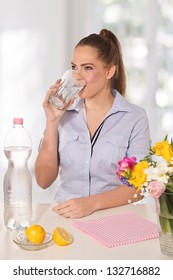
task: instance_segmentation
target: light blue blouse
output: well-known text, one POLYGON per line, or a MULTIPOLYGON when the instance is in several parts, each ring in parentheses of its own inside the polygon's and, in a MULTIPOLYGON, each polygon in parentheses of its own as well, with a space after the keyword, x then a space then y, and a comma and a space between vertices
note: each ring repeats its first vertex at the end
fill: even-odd
POLYGON ((117 165, 119 160, 121 160, 125 155, 130 157, 135 156, 140 160, 147 155, 150 144, 150 137, 148 119, 144 110, 136 105, 130 103, 118 92, 114 89, 113 93, 116 97, 111 109, 107 115, 97 138, 95 138, 93 147, 91 141, 89 131, 86 124, 86 117, 84 105, 84 101, 81 99, 76 100, 74 104, 66 111, 61 120, 59 128, 59 135, 58 140, 59 144, 60 164, 60 168, 58 178, 58 184, 55 196, 55 202, 62 202, 71 198, 88 196, 111 190, 122 184, 116 175, 117 165))

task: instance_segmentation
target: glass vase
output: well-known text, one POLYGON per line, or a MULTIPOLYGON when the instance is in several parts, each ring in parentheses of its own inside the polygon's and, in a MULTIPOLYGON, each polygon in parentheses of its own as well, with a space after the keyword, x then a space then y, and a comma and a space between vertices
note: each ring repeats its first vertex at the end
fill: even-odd
POLYGON ((165 254, 173 256, 173 193, 165 192, 157 199, 156 200, 156 206, 157 216, 159 228, 159 234, 160 248, 162 253, 165 254))

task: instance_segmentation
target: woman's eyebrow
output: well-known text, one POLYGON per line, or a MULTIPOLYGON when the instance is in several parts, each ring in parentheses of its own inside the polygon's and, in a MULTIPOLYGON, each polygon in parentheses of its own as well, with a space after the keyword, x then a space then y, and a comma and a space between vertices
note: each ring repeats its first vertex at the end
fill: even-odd
MULTIPOLYGON (((84 63, 79 66, 82 66, 90 65, 94 66, 94 64, 92 63, 84 63)), ((77 65, 75 63, 71 62, 72 65, 77 65)))

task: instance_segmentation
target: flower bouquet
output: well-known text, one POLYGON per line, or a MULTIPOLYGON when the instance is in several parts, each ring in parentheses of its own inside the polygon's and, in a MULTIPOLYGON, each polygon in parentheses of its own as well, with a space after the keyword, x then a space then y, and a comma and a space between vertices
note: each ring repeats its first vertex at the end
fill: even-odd
MULTIPOLYGON (((173 254, 173 142, 172 138, 169 144, 167 137, 161 142, 157 142, 153 147, 149 149, 149 154, 142 161, 137 162, 135 157, 124 157, 118 164, 118 168, 116 174, 121 181, 128 186, 136 188, 136 193, 140 193, 143 198, 149 195, 155 199, 156 203, 156 208, 158 215, 160 238, 161 245, 161 249, 163 253, 173 254)), ((129 203, 131 202, 129 199, 129 203)))

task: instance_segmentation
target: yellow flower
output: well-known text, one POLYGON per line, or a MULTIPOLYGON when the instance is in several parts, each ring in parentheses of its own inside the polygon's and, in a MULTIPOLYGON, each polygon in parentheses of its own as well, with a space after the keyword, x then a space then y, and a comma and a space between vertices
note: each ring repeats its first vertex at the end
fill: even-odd
POLYGON ((142 161, 138 163, 134 166, 134 167, 132 171, 131 178, 129 181, 130 184, 135 186, 137 189, 138 192, 140 189, 146 181, 147 177, 148 176, 144 173, 144 169, 148 168, 148 162, 146 161, 142 161))
POLYGON ((165 140, 161 142, 157 142, 153 148, 152 149, 155 155, 156 154, 157 156, 161 156, 168 162, 170 162, 172 157, 173 157, 173 149, 172 145, 169 144, 167 140, 165 140))

